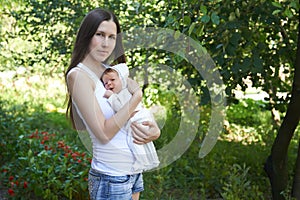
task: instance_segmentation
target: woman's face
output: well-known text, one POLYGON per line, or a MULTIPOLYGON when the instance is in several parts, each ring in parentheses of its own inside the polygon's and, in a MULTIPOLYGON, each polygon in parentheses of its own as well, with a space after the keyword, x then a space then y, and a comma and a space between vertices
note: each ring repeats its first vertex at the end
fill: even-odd
POLYGON ((101 62, 105 61, 111 54, 115 48, 117 35, 117 28, 115 23, 111 20, 109 21, 103 21, 99 26, 96 32, 92 38, 89 47, 89 55, 94 61, 101 62))

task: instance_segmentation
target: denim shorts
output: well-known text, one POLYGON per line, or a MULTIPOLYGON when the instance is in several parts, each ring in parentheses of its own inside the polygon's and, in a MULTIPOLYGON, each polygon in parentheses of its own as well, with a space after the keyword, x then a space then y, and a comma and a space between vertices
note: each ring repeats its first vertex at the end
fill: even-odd
POLYGON ((93 169, 90 169, 88 179, 88 186, 90 198, 92 200, 132 200, 132 194, 135 193, 140 192, 144 190, 143 181, 143 177, 141 173, 132 175, 118 176, 111 176, 103 174, 93 169))

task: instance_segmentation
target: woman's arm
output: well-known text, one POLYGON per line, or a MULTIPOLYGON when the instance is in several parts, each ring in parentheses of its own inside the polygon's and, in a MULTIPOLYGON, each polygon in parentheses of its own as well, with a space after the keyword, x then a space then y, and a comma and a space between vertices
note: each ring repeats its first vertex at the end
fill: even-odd
POLYGON ((138 84, 135 82, 136 86, 131 86, 136 88, 129 102, 125 104, 123 108, 109 119, 105 119, 104 115, 100 107, 94 94, 94 90, 95 86, 94 82, 85 74, 79 71, 75 71, 68 75, 68 87, 71 94, 73 100, 76 104, 89 128, 101 143, 108 143, 115 135, 124 125, 130 117, 130 116, 140 102, 142 98, 142 91, 138 88, 138 84))

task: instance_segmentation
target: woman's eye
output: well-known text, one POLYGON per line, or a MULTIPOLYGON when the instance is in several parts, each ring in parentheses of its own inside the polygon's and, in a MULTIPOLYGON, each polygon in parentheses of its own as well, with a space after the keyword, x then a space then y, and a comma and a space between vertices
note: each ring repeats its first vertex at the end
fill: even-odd
POLYGON ((100 32, 95 34, 98 36, 100 36, 104 37, 104 34, 100 32))

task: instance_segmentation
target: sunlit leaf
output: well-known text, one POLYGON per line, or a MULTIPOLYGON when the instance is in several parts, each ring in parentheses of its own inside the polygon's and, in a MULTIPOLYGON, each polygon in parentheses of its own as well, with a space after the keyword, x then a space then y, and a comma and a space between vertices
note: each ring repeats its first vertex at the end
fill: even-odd
POLYGON ((272 5, 278 8, 282 8, 282 5, 278 2, 272 2, 272 5))

